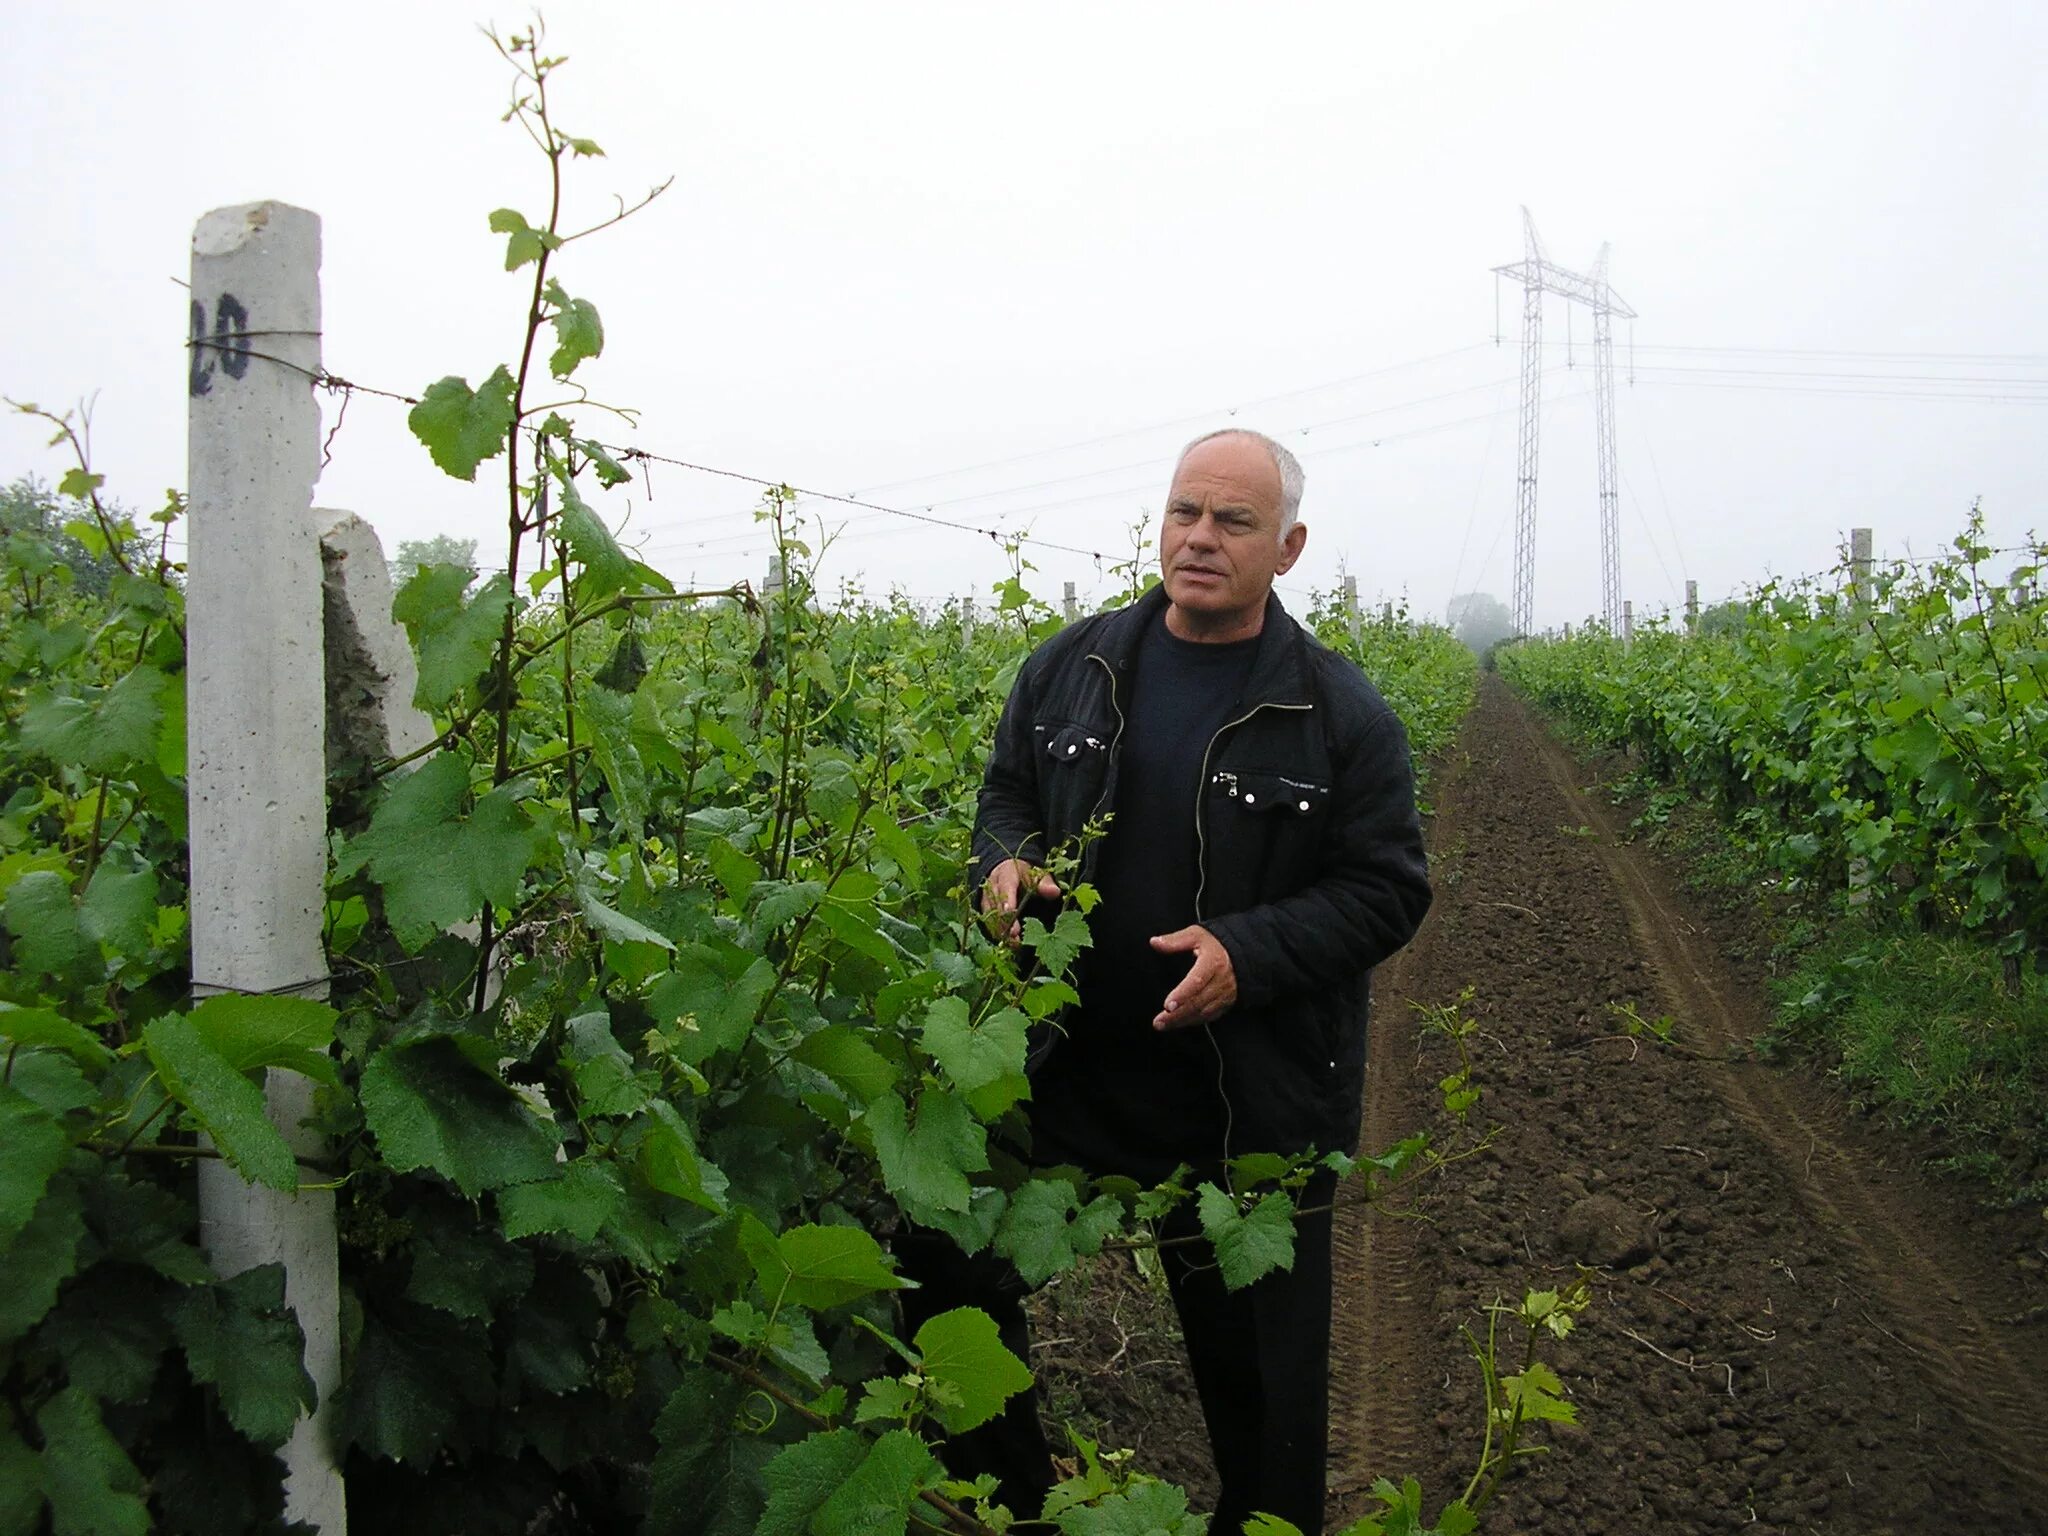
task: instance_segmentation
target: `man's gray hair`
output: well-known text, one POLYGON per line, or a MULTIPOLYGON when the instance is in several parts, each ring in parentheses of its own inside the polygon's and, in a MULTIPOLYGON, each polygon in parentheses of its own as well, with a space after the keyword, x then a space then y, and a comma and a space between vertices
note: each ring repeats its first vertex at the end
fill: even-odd
POLYGON ((1239 437, 1255 442, 1267 451, 1279 475, 1281 490, 1279 538, 1284 539, 1298 521, 1305 481, 1303 469, 1297 458, 1276 439, 1252 429, 1232 426, 1215 430, 1198 437, 1187 444, 1176 461, 1174 472, 1175 479, 1189 453, 1206 443, 1225 437, 1239 437))

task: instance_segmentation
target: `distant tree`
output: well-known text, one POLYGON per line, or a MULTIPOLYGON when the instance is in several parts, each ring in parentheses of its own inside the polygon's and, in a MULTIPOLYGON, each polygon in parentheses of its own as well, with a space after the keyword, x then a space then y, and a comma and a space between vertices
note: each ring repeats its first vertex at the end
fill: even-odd
POLYGON ((1459 641, 1478 654, 1484 655, 1491 648, 1515 633, 1512 615, 1505 603, 1488 593, 1473 592, 1453 597, 1447 608, 1447 621, 1454 631, 1459 641))
POLYGON ((403 585, 424 565, 455 565, 476 571, 476 539, 459 539, 443 534, 428 539, 400 541, 390 563, 394 585, 403 585))
POLYGON ((1731 634, 1743 628, 1747 620, 1749 609, 1746 603, 1730 600, 1709 606, 1701 611, 1698 617, 1696 633, 1702 636, 1711 636, 1731 634))
MULTIPOLYGON (((63 496, 33 476, 24 476, 0 488, 0 537, 15 553, 9 563, 23 569, 68 569, 73 587, 80 592, 104 596, 119 566, 110 555, 92 553, 65 525, 90 516, 88 510, 75 500, 63 496)), ((123 518, 119 508, 103 499, 103 504, 118 523, 123 518)))

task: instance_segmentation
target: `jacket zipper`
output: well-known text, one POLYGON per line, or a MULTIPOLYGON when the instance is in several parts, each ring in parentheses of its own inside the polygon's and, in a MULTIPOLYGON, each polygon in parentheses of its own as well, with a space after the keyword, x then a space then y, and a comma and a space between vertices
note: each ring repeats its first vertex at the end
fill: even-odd
MULTIPOLYGON (((1088 659, 1103 667, 1108 680, 1109 698, 1117 720, 1116 729, 1108 745, 1110 769, 1106 776, 1102 795, 1087 819, 1092 821, 1098 818, 1113 796, 1118 749, 1125 729, 1126 721, 1117 696, 1115 671, 1104 657, 1089 652, 1088 659)), ((1083 857, 1092 872, 1095 844, 1090 844, 1083 857)))
MULTIPOLYGON (((1215 746, 1224 733, 1246 722, 1263 709, 1307 711, 1314 709, 1312 704, 1261 703, 1217 730, 1205 748, 1197 790, 1196 813, 1198 882, 1194 905, 1196 923, 1203 921, 1202 898, 1206 889, 1206 844, 1204 806, 1209 781, 1209 762, 1215 746)), ((1228 1175, 1234 1129, 1235 1109, 1229 1098, 1225 1082, 1226 1067, 1220 1045, 1210 1024, 1205 1022, 1202 1027, 1216 1061, 1216 1088, 1225 1112, 1222 1154, 1225 1165, 1224 1184, 1235 1193, 1228 1175)), ((1218 775, 1230 779, 1232 795, 1237 794, 1236 775, 1218 775)))

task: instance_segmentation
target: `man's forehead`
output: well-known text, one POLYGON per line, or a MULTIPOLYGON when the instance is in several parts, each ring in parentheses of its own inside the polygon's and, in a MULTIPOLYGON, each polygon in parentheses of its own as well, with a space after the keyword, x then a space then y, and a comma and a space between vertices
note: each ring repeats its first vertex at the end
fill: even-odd
POLYGON ((1176 472, 1170 489, 1172 494, 1235 494, 1241 498, 1277 504, 1281 491, 1279 472, 1268 450, 1251 438, 1223 436, 1201 443, 1187 453, 1176 472))

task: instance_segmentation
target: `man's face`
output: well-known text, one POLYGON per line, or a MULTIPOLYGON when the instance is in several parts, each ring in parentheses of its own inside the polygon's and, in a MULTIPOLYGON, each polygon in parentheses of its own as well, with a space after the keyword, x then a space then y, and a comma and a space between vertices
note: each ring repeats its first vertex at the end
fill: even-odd
POLYGON ((1186 455, 1171 485, 1160 539, 1162 577, 1169 600, 1195 620, 1213 623, 1261 611, 1275 579, 1293 566, 1306 540, 1306 528, 1298 523, 1281 540, 1281 488, 1279 472, 1266 448, 1246 437, 1222 437, 1203 443, 1186 455))

